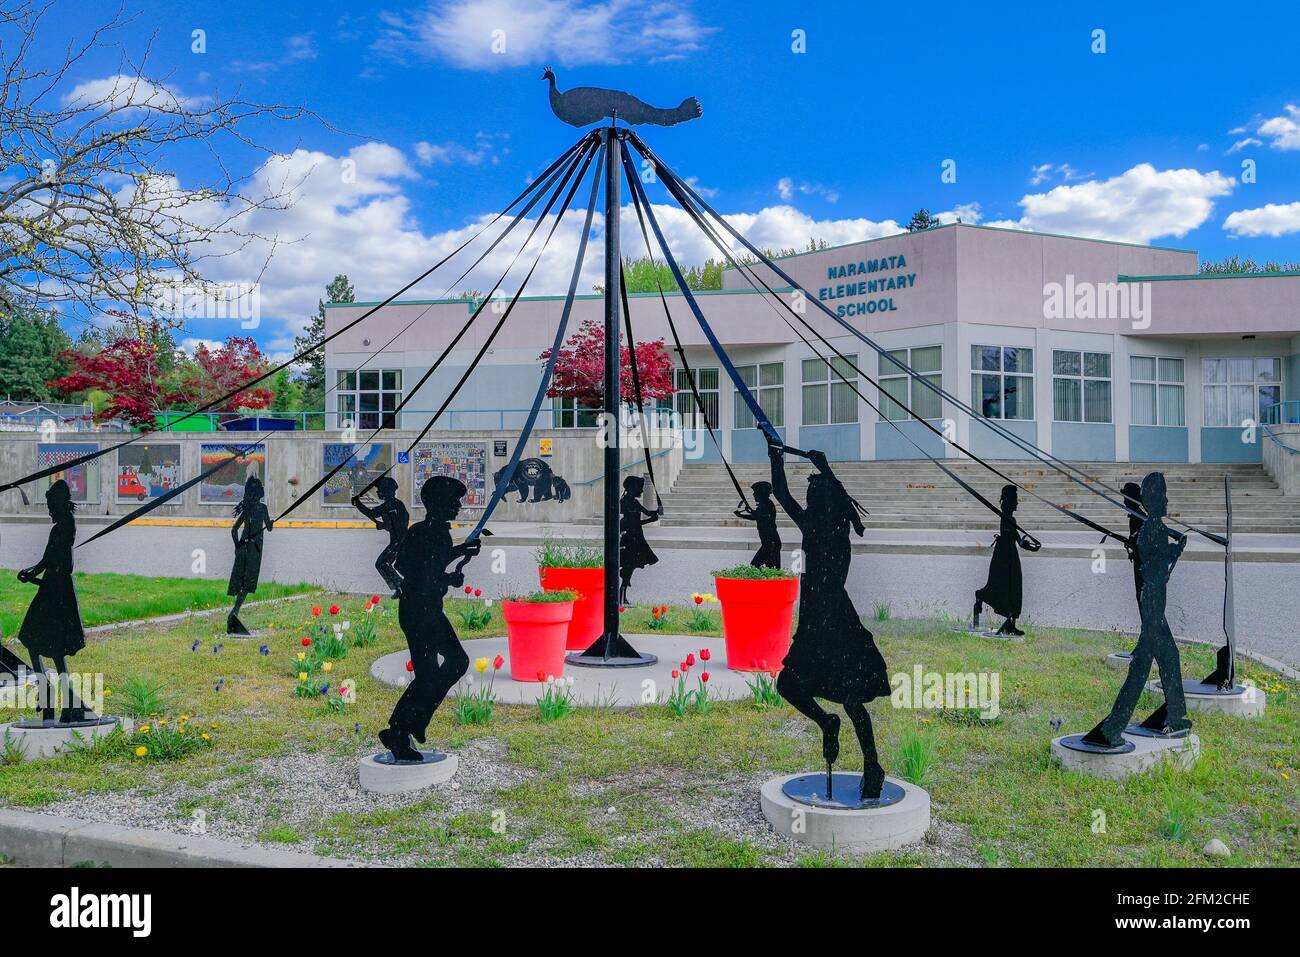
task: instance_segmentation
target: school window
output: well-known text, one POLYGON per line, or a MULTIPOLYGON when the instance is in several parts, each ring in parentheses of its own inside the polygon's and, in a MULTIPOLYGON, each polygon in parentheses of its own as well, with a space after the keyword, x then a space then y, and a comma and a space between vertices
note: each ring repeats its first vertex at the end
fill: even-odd
POLYGON ((1131 423, 1137 425, 1185 426, 1184 359, 1178 358, 1147 356, 1130 356, 1131 423))
MULTIPOLYGON (((779 428, 784 426, 784 363, 777 362, 738 366, 737 371, 742 381, 757 398, 759 406, 774 426, 779 428)), ((755 428, 756 421, 741 391, 735 390, 733 394, 734 402, 734 428, 740 430, 755 428)))
POLYGON ((829 363, 819 358, 803 360, 801 364, 802 396, 802 425, 844 424, 857 422, 856 370, 857 354, 850 354, 842 359, 836 355, 829 363))
POLYGON ((1109 423, 1112 418, 1111 355, 1107 353, 1053 350, 1053 384, 1054 420, 1062 422, 1109 423))
POLYGON ((1013 347, 973 345, 971 357, 972 383, 972 406, 986 418, 1011 420, 1030 420, 1034 419, 1033 382, 1034 360, 1033 349, 1013 347))
POLYGON ((603 403, 579 403, 572 397, 555 397, 552 401, 552 428, 593 428, 598 426, 603 409, 603 403))
POLYGON ((705 428, 705 419, 710 427, 717 429, 719 417, 719 370, 715 367, 691 369, 704 409, 705 417, 698 417, 698 410, 695 398, 691 391, 690 380, 685 369, 675 370, 675 409, 681 418, 683 427, 688 429, 705 428))
POLYGON ((337 370, 337 403, 339 427, 344 429, 350 423, 361 429, 391 428, 395 426, 395 411, 402 398, 402 371, 398 369, 383 370, 337 370))
POLYGON ((892 350, 881 356, 879 362, 879 380, 883 394, 880 409, 885 420, 901 420, 909 418, 908 409, 919 419, 937 419, 942 417, 942 400, 937 390, 941 385, 942 352, 939 346, 892 350), (919 375, 913 376, 903 371, 891 359, 908 366, 919 375))
POLYGON ((1204 358, 1202 364, 1204 425, 1208 427, 1241 427, 1246 420, 1263 422, 1270 407, 1279 402, 1281 397, 1281 358, 1233 358, 1204 358))

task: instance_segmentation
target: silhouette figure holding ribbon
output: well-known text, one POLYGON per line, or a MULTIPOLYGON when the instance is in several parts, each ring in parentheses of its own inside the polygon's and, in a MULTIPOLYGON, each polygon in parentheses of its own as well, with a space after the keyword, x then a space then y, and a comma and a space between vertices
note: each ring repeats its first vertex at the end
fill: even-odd
POLYGON ((738 518, 755 522, 759 533, 760 547, 751 560, 751 566, 759 568, 779 568, 781 564, 781 542, 777 526, 777 510, 772 498, 773 488, 770 483, 761 481, 750 486, 756 500, 753 509, 743 506, 733 512, 738 518))
POLYGON ((236 517, 231 529, 231 536, 235 546, 235 557, 228 583, 227 594, 236 600, 227 620, 227 634, 247 636, 251 634, 237 616, 248 595, 256 592, 259 581, 265 531, 273 530, 273 523, 264 500, 264 488, 260 479, 253 475, 245 481, 243 498, 233 511, 236 517))
POLYGON ((1024 632, 1015 625, 1021 614, 1023 597, 1023 580, 1018 547, 1031 551, 1036 550, 1029 538, 1021 536, 1015 517, 1017 502, 1016 485, 1005 485, 1002 490, 1000 500, 1000 528, 995 541, 986 585, 976 592, 973 616, 973 628, 978 629, 983 605, 987 604, 997 613, 1004 616, 1005 620, 996 634, 1011 636, 1023 636, 1024 632))

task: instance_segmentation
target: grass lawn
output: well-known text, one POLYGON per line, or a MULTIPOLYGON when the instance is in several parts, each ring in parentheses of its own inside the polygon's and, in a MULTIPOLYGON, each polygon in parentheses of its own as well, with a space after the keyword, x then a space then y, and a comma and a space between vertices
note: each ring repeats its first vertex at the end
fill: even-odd
MULTIPOLYGON (((357 702, 334 711, 321 697, 297 697, 296 655, 311 623, 310 607, 337 601, 354 625, 365 618, 357 596, 324 596, 251 608, 244 620, 266 634, 249 642, 227 640, 214 621, 192 619, 168 627, 123 629, 95 639, 75 661, 78 670, 104 672, 110 712, 126 710, 128 678, 160 682, 168 726, 211 737, 175 760, 135 757, 136 740, 121 740, 58 760, 0 765, 0 804, 189 833, 199 820, 209 835, 335 855, 406 864, 813 865, 1203 866, 1292 865, 1300 858, 1300 700, 1294 685, 1247 662, 1242 671, 1270 690, 1267 717, 1251 721, 1195 714, 1203 759, 1191 772, 1164 771, 1118 783, 1061 771, 1049 761, 1050 720, 1060 717, 1064 731, 1088 729, 1109 707, 1123 674, 1104 665, 1105 653, 1131 646, 1125 635, 1033 627, 1021 645, 957 636, 948 621, 869 621, 891 671, 994 672, 1000 674, 1001 716, 986 722, 965 711, 902 710, 881 699, 870 706, 884 765, 899 776, 903 750, 931 758, 924 782, 932 797, 934 825, 925 842, 905 851, 857 859, 807 851, 772 834, 759 809, 758 786, 772 775, 820 767, 820 739, 813 725, 784 704, 764 709, 749 701, 716 705, 710 713, 675 717, 661 704, 627 710, 587 709, 544 723, 535 707, 497 705, 489 724, 457 727, 449 703, 429 728, 429 742, 459 755, 458 785, 411 796, 378 797, 358 791, 355 761, 372 751, 398 692, 369 679, 373 658, 404 647, 391 601, 373 613, 379 638, 368 648, 352 648, 322 680, 355 680, 357 702), (1225 862, 1203 856, 1201 847, 1217 836, 1233 850, 1225 862)), ((1209 671, 1210 651, 1184 647, 1185 674, 1209 671)), ((845 721, 841 769, 860 769, 860 753, 845 721)), ((473 659, 475 637, 503 633, 496 609, 487 625, 461 634, 473 659)), ((633 606, 624 614, 628 632, 646 631, 647 609, 633 606)), ((674 607, 669 614, 682 623, 688 612, 674 607)), ((468 606, 451 601, 452 620, 468 606)))
MULTIPOLYGON (((84 624, 88 627, 115 622, 136 620, 189 611, 228 606, 231 602, 226 593, 225 580, 168 578, 109 573, 75 573, 76 587, 84 624)), ((16 635, 27 608, 36 592, 37 587, 17 581, 16 570, 0 569, 0 626, 6 636, 16 635)), ((251 600, 257 601, 312 591, 313 585, 283 585, 263 581, 251 600)))

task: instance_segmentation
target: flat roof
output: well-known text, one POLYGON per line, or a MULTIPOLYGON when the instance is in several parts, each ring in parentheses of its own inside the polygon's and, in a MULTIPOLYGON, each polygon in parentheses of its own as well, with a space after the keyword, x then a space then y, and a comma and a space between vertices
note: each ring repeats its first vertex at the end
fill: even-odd
MULTIPOLYGON (((471 307, 480 300, 472 300, 462 297, 441 299, 421 300, 395 300, 386 304, 391 305, 413 305, 464 304, 471 307)), ((704 289, 706 290, 691 290, 693 296, 767 294, 766 290, 744 289, 704 289)), ((385 301, 325 302, 323 308, 340 307, 369 307, 382 305, 385 301)), ((520 296, 518 301, 564 301, 569 297, 561 294, 552 295, 520 296)), ((660 292, 628 292, 628 298, 658 297, 660 292)), ((604 299, 603 293, 575 294, 574 299, 604 299)), ((682 296, 681 290, 675 288, 662 290, 665 296, 682 296)), ((771 291, 778 293, 794 291, 794 287, 785 286, 775 287, 771 291)), ((504 295, 503 299, 513 298, 504 295)))
POLYGON ((1209 273, 1139 276, 1119 275, 1117 281, 1126 282, 1137 282, 1185 280, 1230 279, 1250 279, 1280 277, 1300 277, 1300 271, 1258 271, 1245 273, 1209 273))

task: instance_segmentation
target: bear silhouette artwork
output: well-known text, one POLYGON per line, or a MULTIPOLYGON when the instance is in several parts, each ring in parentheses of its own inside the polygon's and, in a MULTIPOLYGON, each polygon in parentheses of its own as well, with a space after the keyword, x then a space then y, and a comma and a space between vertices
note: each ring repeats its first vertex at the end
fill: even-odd
POLYGON ((398 547, 395 568, 401 579, 398 621, 407 640, 414 679, 407 686, 393 710, 388 727, 377 735, 396 761, 424 761, 424 756, 411 745, 411 737, 423 744, 429 722, 451 688, 465 675, 470 662, 442 606, 448 588, 464 585, 463 566, 480 551, 481 543, 476 540, 453 546, 450 525, 459 512, 467 487, 455 478, 434 475, 420 488, 420 499, 426 511, 426 519, 411 526, 398 547), (454 562, 458 563, 454 569, 447 569, 454 562))
POLYGON ((264 489, 261 480, 254 476, 246 479, 242 501, 234 508, 235 520, 231 528, 231 536, 235 546, 235 557, 228 583, 227 595, 236 598, 227 620, 227 635, 250 636, 249 632, 237 615, 248 595, 256 592, 259 581, 265 531, 273 530, 273 523, 264 500, 264 489))
POLYGON ((780 696, 821 728, 823 757, 827 763, 827 790, 830 795, 833 766, 839 755, 840 717, 822 708, 817 698, 841 704, 853 725, 863 753, 864 765, 860 795, 864 801, 880 798, 885 776, 879 760, 866 702, 891 695, 885 662, 845 589, 851 560, 850 527, 861 537, 864 531, 858 506, 832 472, 823 453, 812 449, 804 454, 817 470, 809 479, 806 505, 800 505, 789 491, 785 474, 784 447, 768 438, 774 496, 800 530, 805 567, 800 579, 798 624, 776 683, 780 696))
POLYGON ((781 542, 777 526, 777 513, 776 506, 772 498, 773 489, 769 482, 759 481, 751 486, 755 501, 753 509, 742 506, 732 513, 739 518, 756 523, 761 546, 751 559, 751 566, 759 568, 781 568, 781 542))
POLYGON ((1015 485, 1005 485, 1001 491, 999 532, 995 540, 986 584, 976 592, 972 627, 978 629, 983 605, 987 604, 1006 619, 997 631, 998 635, 1023 636, 1024 632, 1015 625, 1021 614, 1023 597, 1023 580, 1018 547, 1031 551, 1037 551, 1036 543, 1026 536, 1022 537, 1016 523, 1017 492, 1015 485))
MULTIPOLYGON (((503 495, 513 491, 519 493, 518 503, 550 501, 564 502, 570 498, 572 493, 569 485, 563 478, 555 474, 549 465, 544 461, 536 457, 521 460, 517 465, 513 478, 503 491, 503 495)), ((494 485, 500 485, 506 473, 506 467, 494 472, 493 479, 494 485)))
POLYGON ((62 479, 53 482, 46 494, 47 507, 53 524, 42 558, 37 564, 17 572, 19 582, 37 585, 37 591, 20 626, 18 640, 27 649, 40 684, 41 723, 46 726, 74 724, 97 718, 76 695, 69 678, 67 660, 85 647, 85 638, 73 576, 73 549, 76 536, 75 507, 68 484, 62 479), (56 723, 52 690, 43 666, 42 657, 50 657, 59 675, 60 695, 63 707, 56 723))
POLYGON ((380 500, 379 504, 372 508, 366 505, 358 494, 352 498, 352 505, 375 524, 377 529, 388 532, 390 542, 381 552, 375 563, 375 568, 391 590, 393 598, 400 598, 401 578, 394 569, 394 564, 401 541, 407 531, 409 523, 409 513, 403 502, 397 497, 398 482, 390 476, 382 476, 375 484, 376 493, 380 500))
POLYGON ((1107 717, 1082 738, 1084 743, 1101 748, 1124 747, 1123 732, 1128 725, 1150 673, 1153 659, 1158 665, 1164 703, 1140 726, 1158 735, 1169 737, 1181 735, 1190 729, 1191 723, 1186 716, 1179 653, 1166 617, 1168 581, 1186 544, 1186 537, 1167 528, 1162 521, 1168 509, 1166 483, 1162 473, 1152 472, 1141 483, 1141 499, 1146 515, 1138 532, 1136 544, 1142 579, 1139 601, 1141 629, 1125 680, 1107 717))
POLYGON ((623 493, 620 502, 619 570, 621 582, 619 602, 626 604, 632 576, 637 569, 657 564, 658 558, 645 538, 642 526, 659 520, 662 511, 652 511, 644 507, 639 500, 645 486, 645 479, 640 476, 628 476, 623 483, 623 493))

